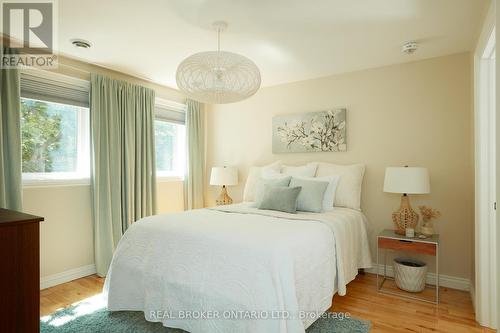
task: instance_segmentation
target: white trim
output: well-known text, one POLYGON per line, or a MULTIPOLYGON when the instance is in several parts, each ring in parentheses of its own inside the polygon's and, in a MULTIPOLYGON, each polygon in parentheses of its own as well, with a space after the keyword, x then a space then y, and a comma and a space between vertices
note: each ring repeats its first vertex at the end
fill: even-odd
POLYGON ((491 33, 489 38, 486 43, 482 56, 482 58, 493 59, 495 59, 496 51, 496 32, 494 29, 491 33))
POLYGON ((64 186, 90 186, 90 178, 71 178, 67 179, 22 179, 22 187, 25 188, 41 187, 64 186))
POLYGON ((484 21, 474 54, 474 130, 475 152, 475 225, 474 229, 475 265, 474 271, 475 277, 475 284, 471 290, 471 295, 475 307, 476 319, 480 325, 495 328, 497 324, 496 277, 496 246, 495 233, 496 225, 494 221, 496 213, 492 207, 496 199, 496 189, 491 186, 495 183, 495 169, 494 165, 495 145, 496 125, 495 120, 496 115, 494 110, 495 96, 491 92, 495 77, 491 73, 495 70, 493 58, 495 53, 495 16, 496 12, 495 1, 492 1, 484 21))
POLYGON ((51 185, 59 185, 64 184, 73 185, 77 184, 86 185, 90 185, 90 175, 86 175, 82 173, 78 172, 45 172, 41 173, 22 173, 22 186, 36 186, 40 185, 44 186, 51 185))
POLYGON ((474 283, 471 283, 470 286, 470 294, 472 302, 472 304, 475 311, 476 308, 476 299, 475 288, 474 283))
POLYGON ((90 121, 90 107, 88 108, 80 108, 78 115, 77 152, 77 164, 78 162, 77 171, 80 174, 85 176, 81 178, 86 178, 90 179, 91 169, 91 149, 90 144, 91 140, 90 138, 91 134, 90 121))
POLYGON ((40 282, 40 290, 44 289, 61 284, 91 275, 96 274, 96 268, 94 264, 89 265, 76 268, 44 277, 41 277, 40 282))
MULTIPOLYGON (((469 291, 471 290, 471 283, 470 279, 440 274, 439 277, 440 286, 458 290, 469 291)), ((426 283, 432 285, 436 285, 436 274, 429 272, 426 279, 426 283)), ((386 265, 387 275, 394 278, 394 274, 392 265, 386 265)), ((376 274, 376 270, 377 264, 374 263, 372 268, 368 269, 364 270, 369 273, 376 274)), ((378 266, 379 270, 379 274, 383 274, 384 270, 383 269, 384 265, 381 264, 378 266)))
POLYGON ((182 182, 184 181, 184 177, 180 176, 157 176, 156 179, 158 183, 175 182, 182 182))

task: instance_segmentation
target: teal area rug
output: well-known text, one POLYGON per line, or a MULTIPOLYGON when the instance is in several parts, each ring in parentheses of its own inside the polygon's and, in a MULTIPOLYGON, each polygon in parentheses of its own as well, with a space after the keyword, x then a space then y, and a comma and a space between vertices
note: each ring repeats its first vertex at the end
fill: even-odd
MULTIPOLYGON (((187 333, 181 330, 163 327, 161 323, 154 323, 146 321, 142 312, 108 312, 102 300, 98 295, 73 306, 58 311, 50 315, 41 318, 40 324, 40 333, 140 333, 187 333)), ((369 332, 371 326, 369 322, 351 318, 338 319, 333 316, 326 318, 320 318, 307 329, 306 333, 364 333, 369 332)))

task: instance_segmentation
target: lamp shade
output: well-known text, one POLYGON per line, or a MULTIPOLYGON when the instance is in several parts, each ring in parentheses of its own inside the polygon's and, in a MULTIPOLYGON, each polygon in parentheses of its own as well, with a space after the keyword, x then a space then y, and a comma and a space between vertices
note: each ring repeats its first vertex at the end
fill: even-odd
POLYGON ((238 176, 237 169, 233 167, 213 167, 211 171, 210 185, 216 185, 220 186, 227 185, 229 186, 238 184, 238 176))
POLYGON ((425 194, 430 193, 430 185, 428 169, 420 167, 388 167, 386 169, 384 185, 384 192, 394 193, 415 194, 425 194))

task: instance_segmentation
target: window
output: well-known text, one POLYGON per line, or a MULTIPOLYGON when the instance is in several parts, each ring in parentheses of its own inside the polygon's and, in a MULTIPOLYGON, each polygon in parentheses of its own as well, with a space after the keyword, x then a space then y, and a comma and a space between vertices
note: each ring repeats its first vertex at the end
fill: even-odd
POLYGON ((185 154, 185 125, 161 119, 156 119, 155 124, 156 165, 157 177, 162 178, 184 178, 185 154))
POLYGON ((90 175, 89 130, 89 108, 22 97, 21 103, 22 164, 23 181, 32 182, 77 179, 88 179, 90 175))
POLYGON ((155 122, 156 168, 157 178, 162 179, 166 179, 171 178, 180 179, 184 178, 185 163, 186 157, 185 122, 185 117, 186 105, 158 98, 156 98, 155 105, 155 112, 156 118, 155 122))
POLYGON ((55 73, 33 69, 25 69, 20 72, 21 102, 22 167, 24 184, 81 183, 89 184, 90 179, 90 140, 89 117, 89 81, 74 78, 55 73))

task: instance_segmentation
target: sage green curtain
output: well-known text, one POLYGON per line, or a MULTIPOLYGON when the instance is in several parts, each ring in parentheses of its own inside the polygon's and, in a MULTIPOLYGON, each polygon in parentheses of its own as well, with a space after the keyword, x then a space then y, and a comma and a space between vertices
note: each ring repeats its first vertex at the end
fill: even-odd
POLYGON ((92 194, 93 198, 95 261, 98 275, 106 276, 115 249, 122 235, 133 222, 143 217, 156 213, 156 176, 154 130, 154 116, 155 94, 153 90, 121 81, 114 80, 100 75, 92 74, 90 94, 91 110, 92 164, 92 194))
POLYGON ((204 116, 203 105, 196 101, 187 99, 186 122, 187 163, 184 187, 184 201, 186 210, 195 209, 204 207, 204 180, 205 158, 205 145, 204 116))
MULTIPOLYGON (((16 69, 2 69, 0 71, 0 92, 1 96, 0 101, 0 208, 4 208, 21 211, 22 209, 22 166, 21 137, 20 94, 20 86, 19 71, 16 69)), ((0 45, 0 56, 4 54, 12 54, 11 50, 0 45)))

